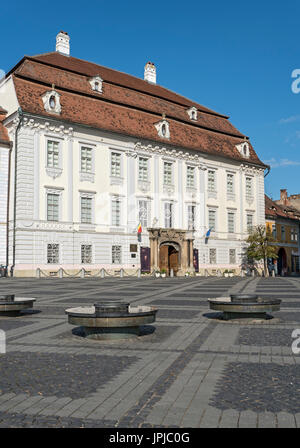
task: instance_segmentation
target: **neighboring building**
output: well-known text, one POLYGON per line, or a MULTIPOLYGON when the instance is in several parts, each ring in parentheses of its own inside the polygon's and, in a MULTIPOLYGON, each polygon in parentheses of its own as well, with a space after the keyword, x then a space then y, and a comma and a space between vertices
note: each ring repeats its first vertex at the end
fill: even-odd
POLYGON ((280 198, 279 200, 275 200, 274 202, 280 205, 290 208, 291 211, 295 210, 299 212, 300 212, 300 194, 296 194, 288 196, 287 194, 287 190, 285 189, 281 189, 280 192, 280 198))
POLYGON ((275 268, 275 273, 279 275, 294 274, 299 273, 299 234, 300 212, 293 208, 278 204, 265 195, 265 203, 266 225, 270 232, 272 232, 273 236, 276 240, 276 244, 278 248, 278 260, 273 260, 275 268))
POLYGON ((7 130, 3 125, 3 121, 7 113, 1 106, 0 109, 0 265, 7 266, 7 253, 6 249, 7 243, 7 217, 8 209, 7 211, 8 185, 8 180, 9 166, 11 155, 11 146, 7 130))
MULTIPOLYGON (((236 129, 225 116, 204 107, 156 84, 156 67, 150 62, 145 65, 144 80, 70 56, 69 36, 61 31, 57 36, 56 51, 32 57, 26 56, 12 69, 0 83, 0 105, 8 111, 3 123, 13 144, 11 168, 5 178, 10 175, 9 218, 9 229, 7 254, 1 253, 0 263, 8 264, 9 271, 15 275, 30 276, 35 274, 37 267, 50 274, 61 267, 72 274, 82 268, 94 272, 101 268, 135 270, 172 269, 179 275, 196 270, 203 273, 205 269, 240 269, 242 250, 248 227, 265 223, 264 190, 264 170, 269 167, 260 161, 247 137, 236 129), (142 225, 142 240, 138 242, 136 230, 140 221, 142 225), (204 237, 210 229, 209 238, 204 237)), ((2 217, 6 208, 5 201, 0 204, 2 217)), ((6 219, 2 218, 2 226, 6 229, 6 219)), ((7 185, 3 185, 1 192, 7 191, 7 185)), ((7 157, 7 141, 5 147, 7 157)))

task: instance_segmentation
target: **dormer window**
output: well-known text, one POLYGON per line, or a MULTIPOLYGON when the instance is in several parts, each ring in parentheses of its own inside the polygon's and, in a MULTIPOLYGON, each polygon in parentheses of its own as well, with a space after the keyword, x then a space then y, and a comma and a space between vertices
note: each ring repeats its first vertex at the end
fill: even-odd
POLYGON ((102 91, 103 85, 103 81, 101 77, 99 76, 95 76, 97 77, 94 77, 89 80, 92 90, 96 91, 94 92, 102 93, 103 89, 102 91))
POLYGON ((54 90, 45 93, 42 97, 43 102, 45 110, 48 112, 59 114, 61 113, 60 96, 60 94, 54 90))
POLYGON ((197 121, 197 108, 195 107, 191 107, 191 108, 187 110, 188 115, 191 120, 197 121))
POLYGON ((159 122, 155 124, 159 137, 170 139, 170 135, 169 124, 167 120, 164 119, 159 122))
POLYGON ((242 156, 242 157, 249 158, 250 156, 250 147, 248 142, 244 142, 242 143, 236 146, 236 147, 239 151, 242 156))

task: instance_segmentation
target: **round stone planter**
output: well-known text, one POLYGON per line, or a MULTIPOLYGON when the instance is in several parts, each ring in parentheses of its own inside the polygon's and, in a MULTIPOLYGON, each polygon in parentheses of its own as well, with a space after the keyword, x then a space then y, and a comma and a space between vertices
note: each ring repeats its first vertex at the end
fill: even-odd
POLYGON ((223 312, 223 319, 227 320, 234 319, 267 319, 267 313, 270 312, 279 311, 280 309, 281 300, 277 299, 264 299, 256 295, 246 294, 236 294, 229 297, 221 297, 209 300, 210 309, 223 312))
POLYGON ((0 316, 5 317, 11 317, 20 315, 23 310, 33 308, 33 303, 37 300, 33 298, 29 298, 15 297, 15 295, 0 295, 0 316))
POLYGON ((156 317, 157 309, 149 306, 131 306, 127 303, 111 300, 101 302, 89 307, 78 307, 65 310, 70 324, 82 327, 83 335, 88 338, 105 341, 111 341, 121 339, 126 339, 139 336, 140 332, 140 326, 153 323, 156 317))

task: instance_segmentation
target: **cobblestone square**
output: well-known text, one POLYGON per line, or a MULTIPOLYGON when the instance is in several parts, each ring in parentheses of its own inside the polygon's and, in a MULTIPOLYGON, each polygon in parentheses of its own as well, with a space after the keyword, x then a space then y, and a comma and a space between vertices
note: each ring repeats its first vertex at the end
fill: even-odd
POLYGON ((0 427, 152 427, 156 428, 233 427, 300 427, 300 356, 292 352, 292 331, 300 327, 300 278, 247 278, 197 277, 183 279, 124 278, 106 279, 96 278, 74 279, 0 279, 1 294, 13 293, 17 296, 36 297, 33 313, 28 310, 18 317, 0 317, 0 328, 6 332, 7 352, 0 355, 0 427), (103 342, 81 338, 79 329, 68 324, 65 309, 75 306, 93 304, 99 298, 119 298, 134 305, 150 305, 158 307, 156 323, 143 327, 141 337, 127 341, 103 342), (274 319, 257 324, 226 322, 214 319, 206 299, 240 293, 257 293, 262 296, 282 298, 281 311, 274 313, 274 319))

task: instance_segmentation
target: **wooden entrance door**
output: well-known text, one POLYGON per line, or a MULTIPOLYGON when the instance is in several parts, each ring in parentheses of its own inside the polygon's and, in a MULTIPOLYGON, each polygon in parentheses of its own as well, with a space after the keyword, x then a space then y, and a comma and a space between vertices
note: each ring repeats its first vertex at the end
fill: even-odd
POLYGON ((165 245, 160 247, 159 260, 159 267, 161 271, 164 270, 166 271, 167 275, 171 275, 169 274, 172 268, 175 276, 178 270, 179 258, 179 253, 173 246, 169 245, 165 245))

